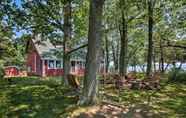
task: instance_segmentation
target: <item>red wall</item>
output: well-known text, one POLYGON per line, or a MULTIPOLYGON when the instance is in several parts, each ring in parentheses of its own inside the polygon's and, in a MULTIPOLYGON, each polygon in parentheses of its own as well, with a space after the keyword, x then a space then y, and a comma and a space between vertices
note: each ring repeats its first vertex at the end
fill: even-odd
POLYGON ((28 73, 34 73, 35 71, 35 60, 34 62, 35 58, 35 54, 36 56, 35 52, 30 52, 27 56, 27 63, 26 61, 27 65, 26 63, 27 67, 30 67, 30 72, 28 73))
MULTIPOLYGON (((45 61, 45 72, 46 76, 62 76, 64 71, 63 69, 49 69, 47 63, 47 61, 45 61)), ((80 75, 84 75, 85 69, 83 68, 79 68, 74 71, 76 72, 70 72, 73 74, 78 75, 82 76, 80 75)))
POLYGON ((33 42, 31 41, 30 40, 29 47, 27 53, 27 62, 26 60, 27 69, 28 69, 29 66, 31 70, 30 71, 30 72, 27 70, 28 72, 28 75, 37 75, 42 76, 42 64, 40 56, 36 50, 36 49, 33 42))
MULTIPOLYGON (((44 62, 44 66, 41 60, 40 56, 36 50, 34 45, 32 41, 31 41, 29 45, 31 45, 28 47, 30 47, 27 52, 27 61, 26 63, 27 67, 31 67, 31 69, 29 73, 28 71, 28 75, 32 75, 45 76, 62 76, 63 74, 63 69, 48 69, 47 61, 44 62)), ((78 75, 82 75, 84 74, 84 70, 86 69, 83 68, 79 68, 74 71, 76 72, 72 72, 70 73, 78 75)))
POLYGON ((27 58, 27 62, 26 63, 27 67, 30 67, 30 72, 28 72, 28 75, 41 75, 42 73, 42 67, 40 66, 42 66, 41 62, 40 57, 37 53, 37 52, 33 50, 33 51, 28 53, 27 58))
POLYGON ((45 72, 46 76, 62 76, 63 74, 63 69, 49 69, 47 63, 47 61, 45 61, 45 72))

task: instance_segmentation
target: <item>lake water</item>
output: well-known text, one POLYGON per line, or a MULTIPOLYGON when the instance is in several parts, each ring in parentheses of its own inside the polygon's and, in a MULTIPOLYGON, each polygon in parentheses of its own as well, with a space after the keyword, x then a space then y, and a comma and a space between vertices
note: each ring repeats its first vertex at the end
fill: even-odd
MULTIPOLYGON (((141 66, 137 65, 136 68, 137 73, 138 72, 142 72, 146 71, 146 65, 141 66)), ((171 64, 168 65, 168 68, 166 63, 165 65, 164 63, 164 68, 166 68, 167 66, 167 71, 171 69, 172 67, 173 69, 173 65, 171 64)), ((130 66, 128 68, 129 73, 130 71, 134 71, 135 70, 134 67, 130 66)), ((185 70, 186 70, 186 63, 183 63, 182 65, 182 69, 185 70)), ((159 65, 157 63, 156 65, 156 69, 158 70, 159 69, 159 65)), ((180 63, 176 63, 176 67, 179 67, 180 65, 180 63)), ((151 68, 154 68, 154 64, 153 67, 151 68)))

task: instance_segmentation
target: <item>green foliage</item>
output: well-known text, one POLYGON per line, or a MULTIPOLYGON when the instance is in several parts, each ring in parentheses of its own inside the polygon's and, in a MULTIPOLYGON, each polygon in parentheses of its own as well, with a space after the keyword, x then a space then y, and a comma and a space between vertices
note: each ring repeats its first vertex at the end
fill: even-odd
POLYGON ((26 44, 22 43, 20 43, 19 44, 18 39, 16 39, 14 35, 15 33, 14 28, 15 28, 13 24, 15 24, 15 22, 16 21, 12 20, 12 16, 16 14, 11 14, 15 8, 14 4, 11 4, 11 1, 2 1, 0 8, 0 60, 2 60, 5 66, 6 65, 22 65, 24 61, 23 51, 25 47, 23 46, 26 44))
POLYGON ((2 79, 5 73, 4 72, 3 65, 3 61, 0 60, 0 81, 2 79))
POLYGON ((136 76, 138 79, 144 79, 146 77, 145 73, 137 73, 136 76))
POLYGON ((169 81, 176 82, 181 82, 182 84, 182 82, 186 83, 186 71, 178 68, 172 68, 169 73, 168 75, 169 81))

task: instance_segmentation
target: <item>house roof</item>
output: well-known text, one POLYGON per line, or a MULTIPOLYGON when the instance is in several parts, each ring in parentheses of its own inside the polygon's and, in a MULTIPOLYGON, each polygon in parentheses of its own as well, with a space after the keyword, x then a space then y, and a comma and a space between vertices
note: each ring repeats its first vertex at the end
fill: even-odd
POLYGON ((53 59, 57 60, 60 59, 59 55, 55 54, 59 51, 62 51, 62 48, 56 48, 48 39, 44 40, 40 38, 42 37, 39 35, 36 36, 30 40, 33 42, 33 43, 36 50, 42 59, 53 59))
MULTIPOLYGON (((55 46, 49 41, 51 40, 46 39, 48 40, 44 40, 41 38, 42 37, 38 35, 31 39, 34 44, 34 45, 36 49, 36 50, 42 59, 51 60, 49 59, 56 60, 62 60, 62 55, 64 55, 60 52, 63 52, 63 46, 55 46)), ((81 55, 77 54, 73 54, 71 60, 86 60, 84 59, 83 59, 81 55)))

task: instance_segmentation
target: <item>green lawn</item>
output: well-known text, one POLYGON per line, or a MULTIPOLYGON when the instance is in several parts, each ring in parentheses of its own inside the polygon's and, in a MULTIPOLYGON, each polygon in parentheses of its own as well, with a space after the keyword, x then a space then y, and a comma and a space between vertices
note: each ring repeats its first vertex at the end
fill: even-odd
MULTIPOLYGON (((0 118, 27 118, 31 117, 36 118, 57 118, 62 117, 66 118, 70 113, 72 109, 77 109, 80 107, 76 107, 77 100, 73 94, 66 94, 73 92, 68 88, 64 87, 59 84, 60 77, 56 82, 56 79, 52 80, 40 80, 37 78, 20 78, 15 80, 10 84, 5 81, 0 80, 0 118)), ((99 98, 104 99, 111 100, 113 103, 116 102, 120 104, 129 109, 128 113, 126 113, 126 117, 133 117, 134 111, 138 110, 144 116, 148 117, 147 113, 152 114, 151 116, 159 118, 159 117, 166 118, 186 118, 186 84, 178 83, 171 83, 162 88, 161 90, 156 92, 151 98, 150 102, 148 104, 149 96, 155 91, 129 90, 121 90, 118 98, 118 91, 110 87, 104 89, 105 95, 99 98)))
POLYGON ((5 117, 12 118, 26 118, 30 117, 39 118, 46 118, 61 117, 59 116, 64 117, 66 113, 65 110, 67 108, 71 105, 75 104, 77 102, 74 98, 74 96, 66 95, 64 94, 70 91, 68 88, 65 88, 60 85, 56 82, 48 80, 46 81, 40 80, 37 78, 27 78, 25 79, 16 79, 15 78, 11 85, 6 82, 2 81, 1 80, 0 87, 0 117, 7 118, 5 117))
POLYGON ((140 113, 144 115, 141 116, 148 117, 147 114, 148 113, 152 115, 152 117, 163 118, 186 118, 186 84, 180 83, 169 83, 171 84, 165 85, 167 86, 162 85, 162 89, 155 92, 156 91, 148 90, 122 90, 119 94, 118 90, 113 91, 113 89, 106 88, 105 91, 107 97, 104 99, 110 99, 111 101, 115 101, 121 105, 122 105, 125 107, 129 108, 129 112, 126 115, 126 116, 131 117, 133 117, 133 115, 136 110, 141 111, 140 113), (150 102, 148 102, 149 100, 149 96, 151 96, 150 98, 150 102))

